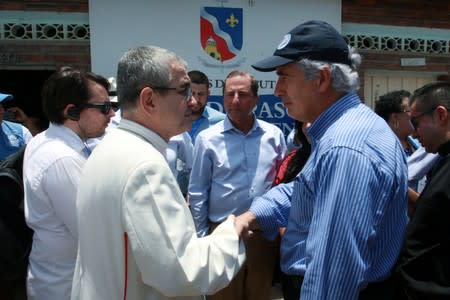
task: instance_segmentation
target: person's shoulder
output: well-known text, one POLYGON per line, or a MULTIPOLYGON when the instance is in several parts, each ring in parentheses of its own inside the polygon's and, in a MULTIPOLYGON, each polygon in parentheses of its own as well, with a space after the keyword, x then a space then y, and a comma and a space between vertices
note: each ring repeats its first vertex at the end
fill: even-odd
POLYGON ((24 126, 22 124, 5 120, 3 120, 1 124, 2 125, 2 129, 5 133, 6 134, 13 133, 18 134, 22 134, 25 130, 28 131, 28 129, 24 126))
POLYGON ((31 132, 30 132, 28 128, 22 125, 22 136, 26 144, 27 143, 33 138, 33 136, 31 132))
MULTIPOLYGON (((86 164, 94 169, 99 167, 103 168, 109 166, 113 161, 115 168, 122 170, 128 170, 138 168, 140 165, 148 167, 150 165, 160 165, 165 163, 165 152, 160 152, 160 146, 156 145, 161 141, 144 139, 136 134, 119 128, 107 133, 102 141, 93 152, 86 164), (127 159, 122 159, 127 156, 127 159)), ((177 143, 176 139, 173 143, 177 143)))
POLYGON ((1 124, 3 128, 4 127, 17 127, 21 125, 18 123, 5 120, 3 120, 1 124))
POLYGON ((50 134, 48 129, 36 135, 36 136, 29 141, 26 151, 33 157, 40 160, 56 161, 65 158, 71 158, 80 156, 80 154, 64 140, 50 134))
POLYGON ((223 113, 215 109, 208 106, 206 106, 205 109, 206 115, 209 121, 217 121, 217 122, 222 120, 225 119, 226 115, 223 113))
POLYGON ((260 119, 256 119, 258 123, 259 126, 264 130, 271 133, 275 134, 279 134, 283 135, 283 133, 281 129, 278 126, 268 122, 260 119))
POLYGON ((336 142, 339 142, 347 144, 357 144, 362 145, 372 139, 387 138, 388 140, 392 140, 393 134, 392 130, 388 126, 386 122, 374 112, 364 104, 360 104, 350 109, 328 124, 329 126, 325 131, 325 136, 332 136, 336 142))
POLYGON ((221 120, 216 123, 207 128, 206 128, 198 133, 197 138, 196 136, 195 145, 198 142, 209 140, 214 137, 220 136, 223 133, 224 129, 224 120, 221 120))
POLYGON ((169 139, 169 143, 171 143, 184 142, 186 139, 186 135, 189 136, 187 133, 188 132, 184 132, 182 133, 181 133, 177 135, 173 136, 169 139))

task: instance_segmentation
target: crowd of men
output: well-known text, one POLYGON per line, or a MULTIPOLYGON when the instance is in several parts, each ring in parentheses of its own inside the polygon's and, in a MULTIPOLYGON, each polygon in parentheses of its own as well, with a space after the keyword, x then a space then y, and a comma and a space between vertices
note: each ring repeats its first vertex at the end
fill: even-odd
MULTIPOLYGON (((308 151, 298 174, 286 182, 273 182, 288 152, 284 136, 278 127, 256 118, 253 111, 259 100, 255 75, 239 70, 232 71, 225 78, 223 92, 225 115, 208 107, 209 83, 207 75, 197 70, 188 72, 186 61, 174 52, 155 46, 138 46, 125 52, 118 63, 116 82, 120 113, 110 99, 111 84, 104 76, 64 66, 47 79, 42 90, 43 109, 50 122, 49 128, 33 137, 24 126, 4 120, 3 102, 11 99, 12 95, 0 94, 1 160, 26 145, 23 163, 24 214, 27 224, 34 232, 26 279, 26 298, 31 299, 185 299, 230 299, 269 300, 275 266, 280 265, 284 299, 450 299, 450 156, 450 82, 433 82, 418 89, 411 94, 397 93, 380 98, 376 112, 365 105, 358 95, 361 57, 330 24, 315 20, 301 23, 284 35, 272 56, 251 64, 259 72, 276 72, 278 78, 274 92, 281 100, 290 116, 304 126, 304 142, 308 151), (424 185, 419 191, 417 182, 408 186, 408 156, 419 150, 411 146, 411 140, 425 153, 435 153, 420 177, 424 185), (116 113, 120 114, 118 125, 110 122, 116 113)), ((17 289, 2 279, 2 289, 17 289)))

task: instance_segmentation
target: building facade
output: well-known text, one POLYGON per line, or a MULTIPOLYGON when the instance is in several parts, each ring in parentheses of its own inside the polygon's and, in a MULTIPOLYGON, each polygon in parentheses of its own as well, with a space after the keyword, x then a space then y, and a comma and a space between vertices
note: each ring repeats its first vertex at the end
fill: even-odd
MULTIPOLYGON (((357 47, 363 58, 361 73, 362 83, 360 93, 365 102, 372 107, 378 96, 388 91, 402 88, 411 91, 430 81, 439 80, 449 80, 450 68, 450 5, 447 1, 429 0, 398 0, 394 1, 380 0, 342 0, 341 6, 342 34, 351 46, 357 47)), ((15 94, 15 105, 20 105, 29 115, 42 116, 40 105, 40 89, 45 79, 60 66, 69 65, 87 70, 91 69, 90 44, 89 11, 89 0, 56 0, 40 1, 36 0, 8 1, 2 0, 0 4, 0 92, 15 94)), ((258 5, 257 0, 252 0, 252 5, 258 5)))

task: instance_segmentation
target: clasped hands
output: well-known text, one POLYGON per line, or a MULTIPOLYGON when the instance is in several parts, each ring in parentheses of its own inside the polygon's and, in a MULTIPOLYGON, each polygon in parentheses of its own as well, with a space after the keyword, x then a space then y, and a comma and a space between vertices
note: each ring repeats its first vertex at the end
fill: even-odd
POLYGON ((256 217, 254 213, 250 211, 248 211, 238 216, 231 215, 228 217, 234 219, 234 223, 235 229, 240 238, 244 239, 245 240, 252 237, 253 236, 255 231, 259 229, 259 225, 257 222, 256 217))

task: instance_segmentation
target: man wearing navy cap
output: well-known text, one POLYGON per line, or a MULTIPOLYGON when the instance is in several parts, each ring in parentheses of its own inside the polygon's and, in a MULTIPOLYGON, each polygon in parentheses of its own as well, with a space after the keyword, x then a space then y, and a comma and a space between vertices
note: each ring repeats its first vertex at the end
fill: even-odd
POLYGON ((0 160, 4 159, 8 156, 16 152, 32 138, 32 135, 28 129, 24 126, 18 123, 8 121, 3 119, 6 111, 3 106, 3 102, 8 100, 12 100, 13 96, 8 94, 4 94, 0 93, 0 121, 1 125, 0 136, 0 160))
POLYGON ((359 77, 357 71, 361 58, 354 50, 349 48, 342 36, 328 23, 320 21, 310 21, 299 25, 286 34, 272 56, 252 65, 255 69, 263 72, 276 71, 278 76, 275 94, 280 97, 290 116, 299 121, 312 123, 308 133, 312 146, 311 156, 301 172, 294 181, 291 192, 285 185, 277 186, 265 195, 254 200, 248 212, 240 216, 252 222, 254 229, 258 228, 269 238, 275 238, 279 227, 288 226, 281 243, 281 269, 283 273, 286 300, 293 299, 389 299, 391 289, 389 276, 400 250, 407 219, 407 172, 405 156, 398 140, 385 122, 363 103, 356 92, 359 87, 359 77))

